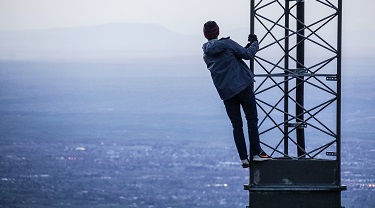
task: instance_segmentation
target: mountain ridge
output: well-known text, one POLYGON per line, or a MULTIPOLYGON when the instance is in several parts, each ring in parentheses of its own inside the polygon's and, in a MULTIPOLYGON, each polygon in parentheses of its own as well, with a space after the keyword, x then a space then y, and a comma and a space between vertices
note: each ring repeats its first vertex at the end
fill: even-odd
MULTIPOLYGON (((206 40, 199 31, 194 35, 181 34, 157 24, 147 23, 109 23, 99 25, 41 29, 11 30, 0 30, 0 60, 61 60, 110 61, 145 58, 164 58, 180 56, 199 56, 202 54, 201 47, 206 40)), ((373 57, 372 53, 374 44, 370 43, 364 44, 358 44, 351 40, 355 40, 356 34, 362 34, 361 39, 368 40, 371 33, 362 33, 358 28, 351 30, 344 30, 343 42, 342 45, 343 50, 342 55, 345 57, 373 57)), ((221 30, 220 37, 224 37, 229 36, 240 44, 245 45, 247 40, 248 28, 239 28, 232 30, 221 30)), ((320 53, 317 51, 311 51, 312 57, 320 53)), ((295 41, 293 37, 290 41, 295 41)))
POLYGON ((192 55, 197 53, 201 54, 201 45, 204 39, 196 35, 186 35, 175 32, 156 24, 113 23, 94 26, 74 27, 28 30, 20 30, 0 31, 0 60, 85 60, 96 59, 106 60, 129 59, 139 57, 157 57, 180 56, 192 55))

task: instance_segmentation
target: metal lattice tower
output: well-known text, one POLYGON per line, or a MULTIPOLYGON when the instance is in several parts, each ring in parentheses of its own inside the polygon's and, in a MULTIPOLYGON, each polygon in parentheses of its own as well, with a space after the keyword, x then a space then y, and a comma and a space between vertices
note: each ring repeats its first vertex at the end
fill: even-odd
POLYGON ((253 163, 250 172, 250 183, 244 187, 250 192, 250 200, 249 207, 341 207, 341 191, 345 189, 341 184, 341 69, 341 50, 342 0, 251 0, 250 32, 258 36, 260 47, 256 57, 250 64, 250 68, 254 71, 256 82, 253 87, 257 98, 259 124, 259 132, 263 147, 275 160, 260 163, 253 163), (271 204, 274 198, 275 204, 271 204))

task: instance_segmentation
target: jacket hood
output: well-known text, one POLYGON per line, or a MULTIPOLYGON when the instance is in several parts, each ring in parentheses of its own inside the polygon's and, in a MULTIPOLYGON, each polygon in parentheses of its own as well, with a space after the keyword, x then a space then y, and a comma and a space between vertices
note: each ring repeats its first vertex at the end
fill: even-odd
POLYGON ((224 43, 219 40, 215 39, 213 39, 203 44, 203 47, 202 47, 204 54, 209 55, 214 55, 220 53, 226 49, 226 47, 224 43))

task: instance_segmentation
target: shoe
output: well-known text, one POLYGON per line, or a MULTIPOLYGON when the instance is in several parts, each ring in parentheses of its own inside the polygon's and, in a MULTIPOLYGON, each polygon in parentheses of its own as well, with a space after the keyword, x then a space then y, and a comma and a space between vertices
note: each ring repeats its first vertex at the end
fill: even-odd
POLYGON ((245 168, 249 168, 250 166, 250 161, 247 159, 243 160, 242 161, 242 167, 245 168))
POLYGON ((253 156, 253 161, 263 161, 272 159, 273 158, 268 155, 262 150, 260 154, 256 155, 253 156))

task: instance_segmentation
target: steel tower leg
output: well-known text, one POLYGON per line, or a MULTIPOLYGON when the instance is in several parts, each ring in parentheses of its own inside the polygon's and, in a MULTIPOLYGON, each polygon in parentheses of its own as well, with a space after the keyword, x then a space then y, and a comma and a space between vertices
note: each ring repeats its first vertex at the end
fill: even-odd
MULTIPOLYGON (((298 158, 305 154, 305 134, 303 126, 304 126, 304 76, 298 76, 296 80, 296 121, 299 125, 296 130, 297 138, 297 145, 298 158)), ((296 63, 297 72, 303 74, 305 70, 305 47, 304 43, 305 35, 305 5, 304 1, 298 1, 297 4, 297 46, 296 50, 297 50, 296 58, 297 62, 296 63)))
POLYGON ((284 48, 284 66, 285 72, 284 83, 284 133, 284 153, 285 155, 289 155, 289 129, 288 125, 285 125, 286 124, 288 123, 289 115, 288 116, 289 110, 289 104, 288 100, 289 88, 289 78, 287 75, 289 74, 288 70, 289 70, 289 22, 289 11, 290 13, 289 5, 289 1, 285 1, 285 6, 284 10, 285 16, 285 26, 284 33, 285 37, 284 48))

